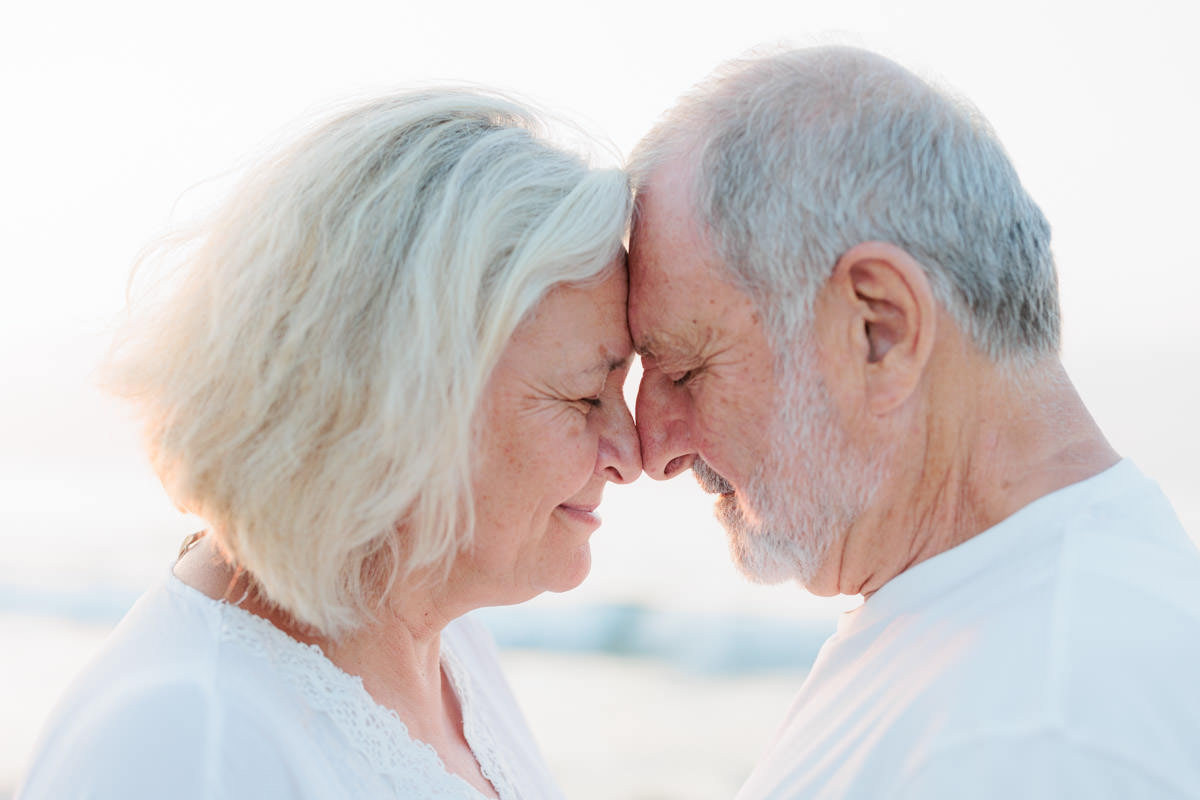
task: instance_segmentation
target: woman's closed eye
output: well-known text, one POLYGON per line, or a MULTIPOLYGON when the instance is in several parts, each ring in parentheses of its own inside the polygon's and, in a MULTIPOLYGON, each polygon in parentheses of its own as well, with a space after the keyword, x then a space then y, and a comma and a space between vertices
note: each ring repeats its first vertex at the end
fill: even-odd
POLYGON ((592 409, 601 407, 604 402, 604 394, 603 389, 583 396, 567 397, 562 398, 586 416, 592 409))

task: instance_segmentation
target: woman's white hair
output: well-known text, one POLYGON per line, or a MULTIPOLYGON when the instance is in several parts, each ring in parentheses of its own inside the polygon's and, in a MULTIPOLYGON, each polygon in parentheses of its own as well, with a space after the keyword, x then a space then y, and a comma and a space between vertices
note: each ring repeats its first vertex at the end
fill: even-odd
POLYGON ((750 292, 767 312, 774 337, 791 340, 801 334, 816 295, 843 252, 862 241, 887 241, 902 247, 924 265, 936 296, 980 350, 1006 365, 1031 365, 1059 349, 1060 313, 1048 222, 1022 186, 1000 143, 982 116, 967 103, 941 92, 880 55, 845 47, 819 47, 730 62, 683 99, 636 148, 629 164, 636 190, 644 187, 664 162, 681 156, 695 164, 692 199, 697 217, 735 280, 750 292))
POLYGON ((540 117, 506 98, 473 90, 431 90, 380 98, 343 113, 250 173, 223 208, 197 230, 162 241, 138 265, 176 264, 169 281, 135 300, 105 368, 105 383, 137 405, 153 464, 174 502, 209 522, 227 559, 251 574, 262 596, 303 623, 334 639, 366 622, 396 579, 444 570, 473 537, 472 462, 476 412, 490 374, 518 324, 553 286, 595 280, 620 253, 632 203, 627 178, 617 169, 592 169, 583 158, 549 143, 540 117))

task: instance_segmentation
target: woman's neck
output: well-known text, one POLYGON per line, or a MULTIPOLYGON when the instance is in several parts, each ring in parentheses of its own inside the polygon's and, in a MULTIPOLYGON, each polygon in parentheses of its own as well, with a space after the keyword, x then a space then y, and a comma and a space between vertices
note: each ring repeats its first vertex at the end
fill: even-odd
POLYGON ((447 769, 468 781, 486 796, 496 796, 493 788, 483 777, 464 735, 462 711, 457 696, 441 665, 441 632, 453 617, 441 612, 432 592, 394 593, 373 621, 337 640, 319 634, 266 601, 254 588, 248 575, 235 569, 225 560, 212 536, 205 536, 182 554, 173 571, 181 581, 213 599, 222 600, 265 619, 299 642, 318 646, 328 659, 342 671, 360 677, 367 692, 377 704, 396 712, 413 738, 432 746, 441 757, 447 769))

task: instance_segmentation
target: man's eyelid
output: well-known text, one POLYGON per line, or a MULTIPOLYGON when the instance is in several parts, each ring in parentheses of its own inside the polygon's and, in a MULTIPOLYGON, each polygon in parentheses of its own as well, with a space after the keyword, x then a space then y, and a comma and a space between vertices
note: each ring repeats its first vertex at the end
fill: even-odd
POLYGON ((684 387, 693 382, 698 375, 698 367, 680 372, 676 372, 673 377, 670 373, 668 376, 676 387, 684 387))
POLYGON ((640 355, 644 371, 656 370, 675 384, 681 386, 694 380, 702 367, 699 356, 693 355, 685 356, 680 354, 652 355, 643 351, 640 355))
POLYGON ((699 357, 689 356, 687 357, 676 357, 668 359, 658 365, 658 369, 666 376, 673 380, 679 380, 686 376, 693 376, 701 370, 702 366, 699 357))

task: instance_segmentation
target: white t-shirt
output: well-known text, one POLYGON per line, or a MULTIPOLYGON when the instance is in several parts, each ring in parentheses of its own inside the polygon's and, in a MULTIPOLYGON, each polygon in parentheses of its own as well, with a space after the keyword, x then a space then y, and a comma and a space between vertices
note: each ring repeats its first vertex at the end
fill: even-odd
POLYGON ((1124 460, 1102 474, 1041 498, 991 529, 904 572, 839 621, 765 756, 737 797, 741 800, 778 799, 1003 800, 1165 800, 1200 797, 1200 557, 1159 488, 1124 460))
MULTIPOLYGON (((411 738, 397 714, 374 703, 359 678, 341 671, 317 647, 301 644, 265 620, 226 603, 215 601, 170 576, 140 599, 52 713, 17 799, 170 800, 388 798, 436 798, 478 800, 483 796, 458 776, 449 774, 433 748, 411 738)), ((492 639, 477 622, 462 617, 442 632, 442 664, 461 703, 466 737, 484 772, 503 799, 562 798, 501 675, 492 639)))

